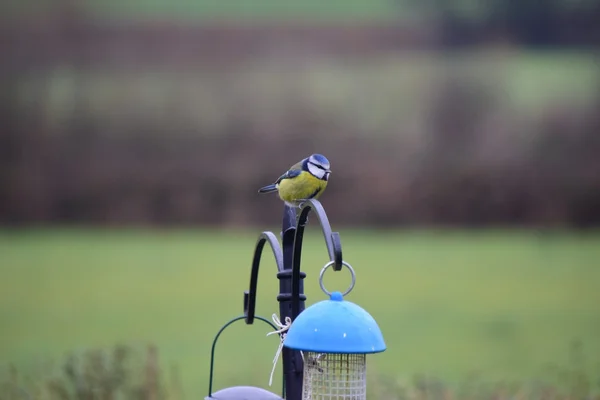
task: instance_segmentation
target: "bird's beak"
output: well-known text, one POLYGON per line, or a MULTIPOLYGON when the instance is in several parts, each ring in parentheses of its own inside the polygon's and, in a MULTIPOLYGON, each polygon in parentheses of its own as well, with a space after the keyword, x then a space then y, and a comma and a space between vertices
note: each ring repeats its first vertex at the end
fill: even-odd
POLYGON ((328 169, 328 170, 325 171, 330 174, 332 171, 328 169))

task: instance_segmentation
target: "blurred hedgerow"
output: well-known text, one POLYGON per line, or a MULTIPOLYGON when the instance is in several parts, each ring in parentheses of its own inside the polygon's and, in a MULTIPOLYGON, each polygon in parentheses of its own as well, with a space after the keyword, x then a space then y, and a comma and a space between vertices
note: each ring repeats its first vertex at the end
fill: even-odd
POLYGON ((598 362, 585 352, 583 344, 578 340, 574 340, 569 346, 569 364, 561 366, 550 364, 544 368, 540 377, 526 381, 492 380, 486 378, 483 373, 475 371, 457 384, 450 384, 430 375, 424 374, 415 374, 411 379, 386 376, 377 373, 370 383, 368 399, 403 400, 600 400, 600 364, 592 365, 597 369, 595 374, 590 373, 589 362, 598 362))
MULTIPOLYGON (((160 366, 156 347, 149 345, 143 353, 129 346, 118 345, 109 350, 91 349, 77 355, 70 353, 59 366, 45 365, 38 376, 20 374, 14 366, 10 366, 6 374, 0 378, 0 400, 178 400, 184 398, 177 369, 172 367, 168 380, 163 377, 160 366)), ((496 381, 488 379, 480 372, 475 372, 457 383, 449 383, 428 374, 416 374, 412 377, 402 377, 371 369, 368 390, 368 400, 600 400, 600 374, 590 374, 587 363, 595 360, 587 358, 581 342, 575 340, 571 345, 569 353, 570 362, 567 366, 547 365, 541 378, 524 381, 496 381)))
POLYGON ((71 353, 58 365, 51 364, 42 366, 37 374, 21 374, 13 364, 8 369, 8 373, 0 381, 0 400, 115 400, 119 399, 148 400, 178 399, 183 397, 176 368, 171 369, 168 382, 164 379, 158 360, 158 352, 155 346, 150 345, 143 351, 124 345, 117 345, 110 349, 90 349, 79 354, 71 353))

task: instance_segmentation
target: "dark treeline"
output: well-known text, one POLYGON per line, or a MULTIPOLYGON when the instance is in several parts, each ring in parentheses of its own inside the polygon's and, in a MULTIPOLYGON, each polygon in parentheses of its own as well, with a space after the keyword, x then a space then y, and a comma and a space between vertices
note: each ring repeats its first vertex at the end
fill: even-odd
MULTIPOLYGON (((364 62, 383 65, 392 56, 410 57, 411 49, 499 44, 517 52, 528 46, 581 47, 599 44, 600 6, 591 2, 579 10, 548 1, 535 14, 527 1, 519 11, 503 1, 489 3, 498 9, 484 18, 467 20, 451 8, 441 10, 438 23, 428 27, 259 27, 118 27, 93 23, 77 13, 55 15, 51 20, 2 27, 9 40, 2 42, 0 117, 0 224, 74 223, 211 224, 251 224, 278 220, 277 201, 257 195, 256 188, 275 179, 286 167, 314 151, 328 155, 335 171, 322 203, 337 223, 389 226, 399 224, 594 226, 600 221, 600 83, 592 80, 587 101, 550 100, 533 112, 516 106, 490 73, 475 80, 466 69, 455 73, 444 68, 432 78, 420 78, 431 95, 419 100, 401 86, 382 104, 360 100, 368 96, 360 82, 371 82, 379 69, 361 71, 364 62), (328 94, 345 90, 345 109, 326 102, 328 94), (423 117, 412 120, 400 111, 418 102, 423 117), (297 72, 304 82, 321 82, 311 90, 284 69, 297 72), (337 77, 353 68, 351 83, 337 77), (384 123, 376 116, 387 112, 384 123)), ((372 101, 399 76, 392 72, 382 81, 373 83, 372 101)))
POLYGON ((464 8, 457 7, 461 2, 437 0, 429 0, 430 6, 438 10, 442 27, 442 43, 450 48, 460 46, 476 44, 494 37, 503 39, 529 48, 574 47, 600 46, 600 27, 596 22, 600 16, 600 1, 594 0, 575 1, 563 0, 525 0, 516 2, 503 0, 491 0, 473 5, 479 11, 466 17, 464 8))
MULTIPOLYGON (((275 129, 251 116, 241 113, 215 128, 198 125, 188 116, 174 115, 160 124, 151 118, 122 118, 119 122, 98 123, 85 104, 81 105, 55 130, 46 128, 42 109, 28 115, 2 107, 4 126, 0 146, 2 150, 0 205, 0 221, 11 224, 49 222, 186 224, 205 223, 249 224, 277 218, 272 214, 277 201, 257 195, 256 189, 275 178, 295 160, 314 151, 325 153, 332 161, 334 173, 323 202, 338 223, 385 225, 402 224, 512 224, 590 226, 600 222, 600 153, 598 101, 586 111, 556 110, 541 119, 525 149, 505 136, 495 139, 492 134, 501 127, 487 126, 485 133, 491 137, 481 138, 479 128, 493 122, 495 117, 486 111, 486 100, 451 84, 436 101, 432 116, 434 121, 431 135, 419 146, 409 147, 399 134, 378 138, 362 134, 342 119, 328 119, 294 105, 275 129)), ((514 124, 514 130, 522 129, 522 124, 514 124)))

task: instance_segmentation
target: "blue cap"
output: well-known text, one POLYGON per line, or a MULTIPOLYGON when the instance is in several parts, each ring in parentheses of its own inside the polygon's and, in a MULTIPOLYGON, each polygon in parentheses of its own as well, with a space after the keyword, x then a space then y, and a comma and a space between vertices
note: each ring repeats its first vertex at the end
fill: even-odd
POLYGON ((387 349, 379 326, 370 314, 356 304, 344 300, 341 292, 333 292, 330 296, 330 300, 321 301, 305 309, 294 321, 288 331, 283 345, 290 349, 323 353, 362 354, 383 352, 387 349))

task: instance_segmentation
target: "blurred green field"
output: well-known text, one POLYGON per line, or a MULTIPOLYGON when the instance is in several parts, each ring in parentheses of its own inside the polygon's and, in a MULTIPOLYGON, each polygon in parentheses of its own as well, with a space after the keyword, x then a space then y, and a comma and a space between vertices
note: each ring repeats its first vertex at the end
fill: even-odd
MULTIPOLYGON (((282 18, 308 18, 314 22, 320 19, 335 20, 359 19, 364 20, 375 19, 379 21, 401 18, 412 18, 423 14, 423 10, 409 1, 401 0, 397 1, 381 0, 330 0, 326 2, 315 0, 309 0, 301 2, 290 0, 181 0, 167 2, 159 0, 131 0, 124 2, 111 0, 105 1, 88 0, 81 3, 85 10, 95 15, 116 19, 173 18, 191 20, 207 20, 224 18, 229 19, 240 19, 261 21, 282 18)), ((19 4, 15 4, 8 9, 13 13, 37 13, 54 6, 53 2, 46 0, 25 0, 19 4)))
MULTIPOLYGON (((107 0, 103 1, 87 0, 80 3, 84 10, 93 14, 116 19, 131 18, 137 19, 152 18, 172 18, 192 20, 235 19, 271 21, 283 18, 308 19, 314 22, 321 20, 342 20, 411 21, 416 22, 430 19, 432 14, 441 8, 451 10, 459 16, 473 19, 485 17, 493 7, 474 0, 459 0, 451 2, 438 1, 418 2, 411 0, 330 0, 326 1, 312 0, 299 1, 291 0, 176 0, 172 1, 156 0, 131 0, 125 1, 107 0)), ((9 3, 6 11, 12 14, 19 13, 39 13, 53 7, 55 3, 49 0, 23 0, 16 4, 9 3)), ((593 0, 564 0, 556 4, 563 8, 584 7, 593 4, 593 0)))
MULTIPOLYGON (((545 375, 551 365, 569 364, 569 349, 574 340, 583 343, 586 370, 600 377, 600 268, 600 235, 506 231, 379 231, 340 230, 345 258, 357 270, 357 285, 348 298, 367 309, 379 322, 388 345, 387 352, 369 357, 370 371, 397 378, 425 372, 453 382, 477 371, 490 379, 529 379, 545 375)), ((206 395, 211 340, 224 322, 242 313, 242 292, 247 288, 253 247, 258 231, 159 230, 84 230, 56 229, 0 232, 0 364, 15 363, 24 372, 50 359, 61 359, 68 351, 124 343, 139 347, 151 342, 158 345, 162 366, 178 365, 188 398, 206 395)), ((261 324, 249 327, 239 323, 223 333, 217 351, 215 387, 237 384, 267 385, 272 359, 278 343, 276 337, 264 337, 270 328, 261 324)), ((324 298, 317 283, 318 272, 327 259, 323 243, 314 227, 310 227, 303 259, 309 305, 324 298)), ((268 318, 277 311, 275 266, 267 252, 260 274, 257 313, 268 318)), ((330 289, 344 289, 349 280, 347 275, 330 273, 325 280, 330 289)))
POLYGON ((198 1, 182 0, 175 2, 168 2, 153 0, 137 0, 124 3, 116 1, 90 1, 88 7, 98 13, 115 18, 129 17, 140 18, 157 16, 161 17, 170 16, 189 19, 232 18, 247 18, 260 20, 286 17, 318 19, 322 18, 331 19, 340 19, 355 18, 366 19, 375 18, 379 20, 392 18, 396 15, 401 15, 393 2, 386 0, 331 0, 326 2, 315 0, 310 0, 301 2, 290 0, 263 0, 259 1, 249 0, 210 0, 198 1))
POLYGON ((24 77, 18 88, 19 105, 26 109, 39 100, 44 106, 45 119, 58 136, 63 133, 65 124, 75 115, 86 114, 106 135, 123 133, 115 127, 124 123, 133 124, 139 119, 152 122, 152 126, 166 126, 163 130, 171 135, 180 133, 172 128, 175 123, 194 129, 179 129, 194 134, 212 134, 230 123, 231 116, 243 101, 248 113, 256 124, 284 117, 292 104, 301 103, 312 113, 334 121, 346 128, 342 131, 360 135, 413 135, 411 141, 421 141, 431 124, 433 103, 437 94, 451 84, 463 84, 469 90, 488 94, 489 107, 496 109, 509 126, 520 124, 515 130, 527 141, 536 133, 534 121, 541 115, 547 115, 549 107, 589 107, 596 97, 600 78, 597 66, 599 53, 589 52, 507 52, 493 50, 460 52, 444 55, 438 53, 417 51, 399 55, 385 55, 363 59, 336 60, 323 56, 315 56, 301 67, 281 59, 264 57, 229 68, 201 67, 182 71, 175 68, 144 65, 134 70, 114 68, 82 70, 58 68, 24 77))

